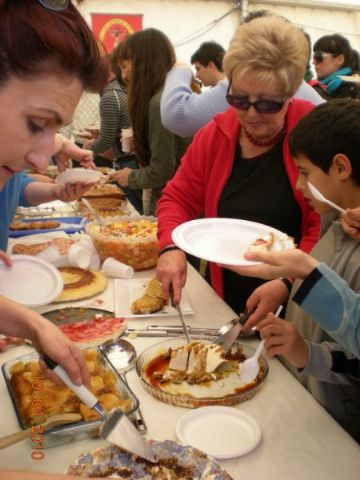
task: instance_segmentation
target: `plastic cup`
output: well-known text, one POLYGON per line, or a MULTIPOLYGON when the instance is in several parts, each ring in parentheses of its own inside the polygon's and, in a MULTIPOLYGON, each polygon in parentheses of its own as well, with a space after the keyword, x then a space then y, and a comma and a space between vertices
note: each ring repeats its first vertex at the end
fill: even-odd
POLYGON ((98 271, 100 267, 100 262, 101 264, 100 258, 97 252, 94 250, 95 251, 91 252, 90 262, 90 266, 89 267, 91 270, 98 271))
POLYGON ((104 262, 102 268, 102 272, 105 276, 110 277, 128 279, 132 278, 134 271, 132 267, 121 262, 112 257, 108 257, 104 262))
POLYGON ((82 235, 78 241, 77 240, 76 245, 81 246, 79 247, 84 248, 90 250, 91 252, 95 252, 96 251, 92 241, 90 237, 86 235, 82 235))
POLYGON ((130 128, 126 129, 122 129, 121 132, 121 143, 123 152, 132 152, 133 148, 133 130, 130 128))
POLYGON ((68 261, 70 266, 84 269, 88 269, 90 267, 91 259, 91 252, 87 249, 74 243, 70 248, 68 252, 68 261))

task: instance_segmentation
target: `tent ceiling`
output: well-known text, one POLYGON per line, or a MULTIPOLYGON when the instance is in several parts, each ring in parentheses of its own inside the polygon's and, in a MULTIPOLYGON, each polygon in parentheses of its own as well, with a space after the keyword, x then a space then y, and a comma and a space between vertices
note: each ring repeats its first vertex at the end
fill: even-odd
POLYGON ((239 0, 233 3, 247 3, 248 5, 257 4, 270 5, 277 6, 287 6, 298 7, 311 8, 331 10, 352 11, 360 11, 360 0, 239 0))

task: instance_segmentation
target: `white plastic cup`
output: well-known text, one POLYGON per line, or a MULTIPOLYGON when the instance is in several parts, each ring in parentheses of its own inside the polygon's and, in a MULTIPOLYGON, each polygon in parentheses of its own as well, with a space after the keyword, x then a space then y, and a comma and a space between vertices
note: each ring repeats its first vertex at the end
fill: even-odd
POLYGON ((83 247, 76 244, 73 244, 70 248, 68 252, 68 261, 70 266, 84 269, 88 269, 90 267, 91 259, 91 252, 87 249, 83 247))
POLYGON ((79 247, 84 248, 91 251, 91 252, 95 252, 96 251, 92 241, 90 237, 86 235, 82 235, 78 241, 77 240, 76 245, 81 246, 79 247))
POLYGON ((60 252, 55 247, 51 246, 49 247, 38 254, 37 253, 36 257, 49 262, 51 263, 59 259, 61 256, 60 252))
POLYGON ((132 128, 128 128, 126 129, 122 129, 121 132, 121 143, 123 152, 132 152, 133 148, 133 132, 132 128))
POLYGON ((121 262, 112 257, 108 257, 104 262, 102 268, 102 272, 105 276, 110 277, 128 279, 132 278, 134 273, 134 269, 132 267, 121 262))
POLYGON ((100 262, 101 264, 100 258, 97 252, 94 250, 94 251, 89 253, 91 254, 90 261, 90 265, 89 267, 91 270, 98 271, 100 267, 100 262))

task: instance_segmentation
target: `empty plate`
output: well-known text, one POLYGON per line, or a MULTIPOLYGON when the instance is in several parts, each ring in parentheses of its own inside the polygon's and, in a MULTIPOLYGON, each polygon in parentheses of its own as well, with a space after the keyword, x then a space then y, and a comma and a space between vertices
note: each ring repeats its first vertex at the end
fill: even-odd
POLYGON ((67 183, 74 183, 79 182, 85 184, 90 183, 94 183, 98 182, 103 175, 100 171, 88 169, 80 168, 72 168, 74 169, 67 170, 59 174, 56 178, 56 182, 60 185, 64 185, 67 183))
POLYGON ((248 453, 254 449, 259 445, 261 438, 261 431, 260 427, 254 418, 246 412, 230 407, 214 406, 198 408, 184 415, 177 424, 176 431, 178 439, 185 445, 190 445, 201 450, 215 459, 225 459, 234 458, 248 453))
POLYGON ((12 255, 11 258, 13 264, 12 267, 7 267, 4 263, 0 262, 0 294, 5 296, 19 303, 30 307, 34 307, 49 304, 58 297, 63 288, 63 281, 60 272, 50 263, 33 256, 23 255, 12 255))

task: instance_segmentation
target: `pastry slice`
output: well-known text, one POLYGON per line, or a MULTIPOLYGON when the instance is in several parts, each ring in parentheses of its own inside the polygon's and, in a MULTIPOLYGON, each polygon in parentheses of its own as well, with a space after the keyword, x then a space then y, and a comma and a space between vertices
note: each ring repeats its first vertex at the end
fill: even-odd
POLYGON ((142 297, 141 297, 133 302, 131 307, 132 313, 137 314, 149 314, 154 313, 163 309, 167 302, 167 300, 163 293, 161 286, 156 277, 154 277, 149 283, 142 297))
POLYGON ((275 236, 274 238, 274 233, 270 232, 268 232, 268 233, 264 235, 259 237, 253 242, 251 244, 247 251, 250 252, 270 252, 272 248, 274 242, 275 236))

